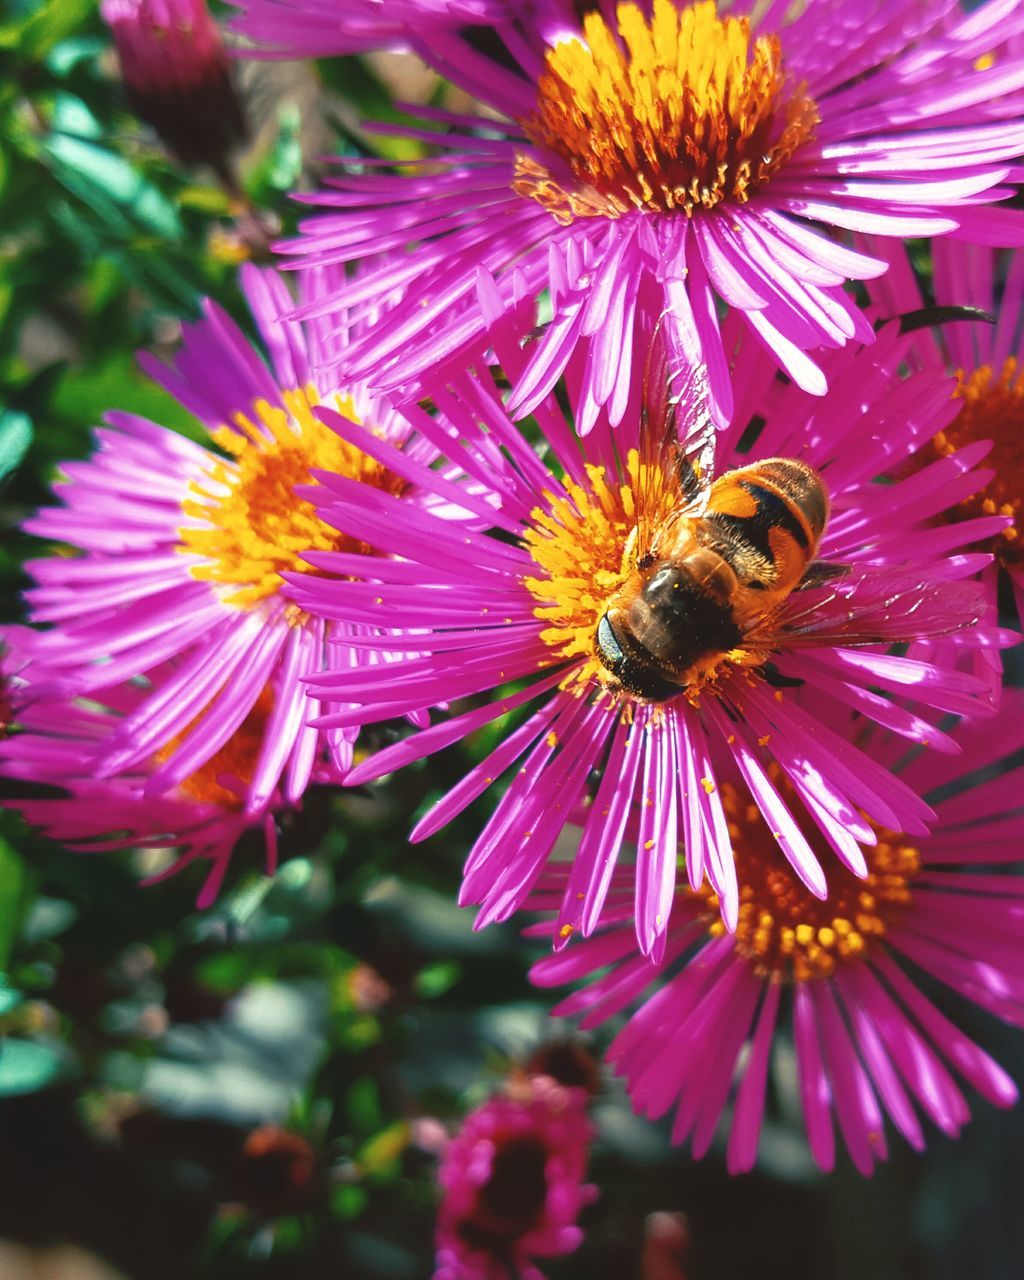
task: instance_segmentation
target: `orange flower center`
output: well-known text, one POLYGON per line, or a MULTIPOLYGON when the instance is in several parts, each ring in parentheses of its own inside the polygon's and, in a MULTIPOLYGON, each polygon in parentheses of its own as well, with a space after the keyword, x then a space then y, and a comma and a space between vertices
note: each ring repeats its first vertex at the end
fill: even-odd
POLYGON ((994 469, 995 475, 985 488, 958 505, 954 518, 964 519, 985 515, 1001 514, 1012 518, 1014 523, 992 538, 991 549, 1004 565, 1017 566, 1024 564, 1024 398, 1024 371, 1019 371, 1017 358, 1010 357, 997 374, 990 366, 982 366, 969 375, 960 370, 955 395, 962 399, 963 407, 954 421, 932 441, 939 456, 946 456, 980 439, 991 439, 994 445, 982 465, 994 469))
MULTIPOLYGON (((264 740, 266 727, 273 705, 273 695, 268 686, 261 693, 249 714, 225 745, 178 785, 178 790, 192 800, 229 809, 239 809, 244 801, 235 791, 222 784, 218 779, 235 779, 245 788, 251 782, 264 740)), ((156 754, 156 762, 161 763, 170 758, 198 722, 198 717, 180 733, 167 741, 156 754)))
MULTIPOLYGON (((919 850, 891 833, 877 829, 878 844, 864 850, 870 874, 859 880, 831 855, 828 875, 829 895, 824 901, 816 898, 798 878, 756 805, 727 782, 721 792, 732 838, 740 890, 739 918, 734 940, 736 951, 751 963, 757 976, 799 982, 832 976, 837 966, 860 958, 886 934, 889 925, 911 902, 911 881, 921 867, 919 850)), ((724 933, 717 896, 706 884, 698 893, 708 906, 706 918, 711 935, 718 937, 724 933)), ((801 824, 810 842, 825 854, 825 841, 809 819, 801 824)), ((801 812, 792 786, 776 779, 791 809, 801 812)))
MULTIPOLYGON (((402 492, 404 482, 371 457, 338 436, 311 413, 319 398, 313 388, 283 392, 286 410, 262 401, 255 403, 253 417, 237 414, 234 429, 223 427, 212 438, 230 457, 212 460, 204 480, 193 482, 191 495, 182 503, 183 513, 194 522, 179 529, 180 550, 204 558, 190 570, 196 578, 229 586, 224 602, 247 609, 280 590, 284 570, 315 572, 301 559, 306 551, 368 550, 321 520, 312 502, 294 496, 295 486, 312 484, 311 470, 320 469, 352 478, 392 494, 402 492)), ((351 399, 338 397, 334 406, 351 421, 358 421, 351 399)))
POLYGON ((531 142, 566 162, 557 172, 530 156, 518 156, 514 190, 541 203, 562 224, 587 216, 618 217, 633 209, 693 212, 730 200, 744 204, 812 135, 819 118, 815 104, 802 87, 789 85, 776 35, 751 38, 748 18, 718 17, 714 0, 703 0, 680 10, 673 0, 655 0, 650 18, 634 3, 619 4, 614 32, 599 13, 588 13, 583 22, 584 39, 565 39, 548 52, 535 113, 521 123, 531 142))

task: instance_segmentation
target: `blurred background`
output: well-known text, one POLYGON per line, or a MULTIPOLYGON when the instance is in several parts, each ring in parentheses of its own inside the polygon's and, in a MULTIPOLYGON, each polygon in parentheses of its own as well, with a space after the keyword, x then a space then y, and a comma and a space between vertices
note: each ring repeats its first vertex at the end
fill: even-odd
MULTIPOLYGON (((197 913, 198 871, 141 890, 155 854, 73 855, 30 834, 11 813, 0 814, 0 1272, 1 1280, 180 1280, 184 1276, 419 1279, 431 1275, 436 1160, 446 1132, 544 1044, 565 1040, 572 1029, 552 1022, 525 975, 537 948, 506 926, 477 934, 453 900, 465 851, 482 815, 474 809, 422 846, 404 839, 413 819, 489 748, 499 726, 371 791, 313 796, 282 836, 283 868, 272 882, 259 874, 260 852, 239 846, 218 905, 197 913)), ((295 226, 289 193, 316 183, 319 156, 341 149, 407 159, 418 144, 363 134, 360 119, 394 117, 393 98, 470 107, 409 57, 386 55, 308 63, 240 62, 235 84, 249 130, 227 185, 208 167, 183 168, 128 108, 111 39, 91 0, 5 0, 0 27, 0 496, 2 621, 18 619, 23 560, 38 550, 17 526, 45 498, 60 460, 87 454, 90 430, 109 407, 135 411, 191 434, 197 424, 135 369, 136 348, 167 354, 208 293, 248 325, 233 278, 240 261, 269 261, 269 240, 295 226)), ((547 1268, 552 1279, 697 1280, 786 1274, 847 1280, 1015 1280, 1024 1274, 1024 1118, 980 1105, 959 1144, 933 1133, 924 1157, 894 1145, 892 1161, 866 1182, 844 1161, 828 1179, 814 1169, 799 1126, 793 1063, 781 1049, 759 1172, 732 1180, 715 1151, 699 1165, 669 1146, 665 1130, 638 1119, 606 1071, 591 1109, 599 1130, 590 1170, 601 1196, 585 1213, 582 1249, 547 1268)), ((1024 1078, 1024 1044, 967 1005, 955 1014, 1020 1080, 1024 1078)), ((576 1043, 598 1060, 610 1035, 576 1043)))

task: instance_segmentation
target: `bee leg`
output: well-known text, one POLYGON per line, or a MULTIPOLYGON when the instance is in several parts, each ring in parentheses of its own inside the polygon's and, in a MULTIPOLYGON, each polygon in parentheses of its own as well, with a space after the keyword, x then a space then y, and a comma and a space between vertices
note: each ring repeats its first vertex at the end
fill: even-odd
POLYGON ((850 566, 846 564, 815 560, 808 566, 795 590, 800 590, 820 586, 846 574, 850 571, 850 566))

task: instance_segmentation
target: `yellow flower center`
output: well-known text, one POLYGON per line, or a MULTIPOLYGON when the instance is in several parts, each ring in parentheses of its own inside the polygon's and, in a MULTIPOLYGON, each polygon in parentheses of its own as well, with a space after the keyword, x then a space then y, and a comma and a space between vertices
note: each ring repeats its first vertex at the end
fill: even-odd
POLYGON ((540 635, 551 650, 551 663, 576 660, 567 682, 581 687, 593 678, 606 685, 613 683, 611 676, 595 655, 595 632, 608 602, 620 590, 633 568, 638 495, 643 495, 644 511, 654 519, 668 515, 676 502, 662 469, 641 463, 636 449, 627 455, 625 478, 619 483, 609 483, 604 467, 587 465, 588 487, 565 481, 566 497, 550 497, 547 511, 536 509, 531 514, 533 524, 523 538, 542 575, 524 579, 524 584, 538 602, 533 614, 548 624, 540 635))
POLYGON ((812 135, 819 118, 815 104, 800 86, 789 85, 777 36, 764 35, 751 42, 748 18, 718 17, 714 0, 703 0, 680 10, 673 0, 655 0, 650 20, 636 4, 622 3, 616 9, 617 32, 611 30, 599 12, 586 15, 583 25, 585 40, 567 39, 548 51, 535 113, 521 123, 531 142, 566 162, 556 170, 525 154, 518 158, 514 190, 541 203, 562 224, 587 216, 618 217, 633 209, 693 212, 730 200, 744 204, 812 135))
MULTIPOLYGON (((911 903, 911 883, 921 866, 919 850, 896 835, 876 828, 878 844, 864 850, 870 873, 862 881, 837 862, 829 849, 828 898, 818 900, 803 884, 784 855, 758 807, 727 782, 721 793, 733 843, 740 894, 739 916, 734 942, 737 953, 750 962, 757 976, 799 982, 832 976, 837 966, 863 957, 870 947, 884 937, 890 924, 911 903)), ((697 895, 707 903, 708 932, 717 937, 724 933, 716 895, 706 884, 697 895)), ((800 824, 810 843, 826 855, 824 839, 809 819, 800 824)), ((775 777, 792 811, 801 811, 792 786, 775 777)))
POLYGON ((934 438, 933 445, 939 456, 946 456, 979 439, 993 439, 993 447, 981 466, 994 468, 995 475, 985 488, 959 504, 954 517, 960 519, 999 514, 1012 517, 1014 523, 991 539, 991 549, 1004 565, 1016 566, 1024 564, 1024 398, 1024 371, 1019 371, 1017 358, 1010 357, 997 374, 990 366, 982 366, 969 375, 960 370, 955 395, 963 400, 963 407, 950 426, 934 438))
MULTIPOLYGON (((193 800, 229 809, 239 809, 243 802, 241 797, 218 781, 220 777, 237 779, 244 787, 251 782, 264 740, 266 726, 273 706, 273 695, 268 686, 262 692, 245 720, 222 748, 177 786, 178 791, 193 800)), ((202 717, 197 718, 160 748, 155 757, 157 763, 162 763, 169 758, 202 717)))
MULTIPOLYGON (((229 457, 212 461, 203 479, 193 482, 190 495, 182 502, 183 513, 197 524, 179 528, 179 550, 204 559, 190 570, 195 578, 235 588, 224 595, 225 603, 248 609, 279 591, 284 570, 315 572, 301 559, 306 551, 366 550, 360 543, 343 535, 320 519, 312 502, 294 496, 295 486, 312 484, 311 470, 328 470, 397 495, 405 483, 374 459, 341 438, 311 413, 319 398, 312 387, 283 392, 287 411, 262 400, 255 403, 252 417, 239 413, 234 419, 237 430, 224 426, 213 434, 214 441, 229 457)), ((338 396, 334 407, 352 421, 358 421, 351 399, 338 396)))

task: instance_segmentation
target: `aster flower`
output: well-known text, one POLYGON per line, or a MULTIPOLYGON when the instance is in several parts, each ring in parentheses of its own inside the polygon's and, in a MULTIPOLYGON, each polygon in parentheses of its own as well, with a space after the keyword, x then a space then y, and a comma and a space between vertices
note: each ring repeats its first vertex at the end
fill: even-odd
MULTIPOLYGON (((755 1165, 774 1043, 791 1019, 803 1116, 811 1152, 822 1169, 832 1169, 836 1154, 835 1123, 856 1167, 866 1175, 887 1153, 885 1116, 915 1150, 926 1145, 922 1114, 947 1136, 956 1136, 970 1116, 957 1076, 998 1107, 1012 1105, 1018 1091, 1004 1071, 924 994, 915 975, 919 971, 1012 1025, 1024 1025, 1024 956, 1019 945, 1024 880, 1007 869, 1024 851, 1024 815, 1020 800, 1024 769, 1004 766, 1024 744, 1024 693, 1012 692, 996 721, 962 721, 952 734, 961 755, 915 754, 908 765, 904 741, 833 707, 835 727, 933 801, 936 817, 930 835, 913 837, 876 827, 864 880, 837 869, 824 900, 811 895, 782 856, 766 821, 733 780, 721 789, 741 886, 739 921, 734 935, 725 935, 711 890, 677 894, 666 954, 656 966, 636 955, 630 922, 630 885, 619 872, 613 882, 605 925, 598 934, 536 964, 530 975, 537 985, 585 984, 552 1011, 557 1015, 582 1015, 582 1026, 594 1027, 626 1009, 633 1010, 606 1055, 625 1080, 636 1110, 655 1119, 674 1109, 673 1142, 689 1142, 696 1158, 706 1153, 731 1097, 726 1163, 735 1174, 755 1165)), ((566 871, 551 872, 530 905, 553 911, 560 900, 566 871)), ((798 819, 810 842, 821 849, 821 835, 805 809, 798 819)), ((550 935, 553 922, 531 930, 550 935)))
POLYGON ((591 1129, 585 1114, 586 1095, 582 1089, 566 1088, 543 1076, 535 1076, 488 1100, 466 1117, 457 1136, 447 1146, 437 1178, 444 1192, 436 1227, 437 1265, 433 1280, 504 1280, 512 1274, 525 1280, 544 1280, 533 1259, 573 1253, 583 1237, 576 1221, 582 1208, 594 1198, 594 1189, 584 1183, 591 1129))
MULTIPOLYGON (((19 706, 16 732, 0 742, 0 775, 12 781, 4 787, 4 803, 50 838, 78 851, 97 852, 126 848, 160 849, 173 854, 166 867, 150 879, 158 880, 195 863, 209 863, 198 898, 198 906, 209 906, 217 895, 234 848, 245 833, 254 830, 265 842, 267 874, 273 874, 277 861, 277 818, 289 807, 278 787, 256 813, 245 803, 264 744, 272 704, 269 694, 260 699, 228 741, 177 785, 153 794, 148 784, 162 761, 160 752, 134 766, 101 776, 98 764, 106 742, 128 718, 136 714, 148 695, 154 697, 175 674, 172 664, 152 676, 148 690, 137 681, 123 681, 86 700, 67 696, 40 696, 26 677, 32 670, 32 637, 24 638, 17 655, 22 664, 16 683, 19 706), (56 794, 38 795, 40 786, 58 790, 56 794)), ((332 771, 319 761, 311 769, 313 781, 330 779, 332 771)))
POLYGON ((118 719, 95 764, 105 776, 144 774, 148 798, 176 791, 226 749, 259 713, 259 750, 243 781, 242 812, 252 822, 278 797, 287 806, 297 805, 315 770, 337 777, 351 764, 353 732, 309 727, 318 705, 308 702, 302 679, 355 657, 343 642, 348 629, 310 616, 282 595, 283 575, 313 548, 337 557, 330 572, 346 572, 345 558, 368 548, 322 523, 310 502, 295 498, 293 489, 319 467, 403 502, 422 502, 436 514, 467 515, 448 499, 462 496, 448 470, 433 474, 430 492, 419 495, 416 480, 436 458, 436 450, 391 408, 362 394, 333 394, 327 401, 362 439, 389 438, 396 472, 331 430, 312 411, 320 399, 310 381, 311 354, 328 338, 277 317, 292 301, 277 274, 247 267, 241 281, 273 363, 269 369, 234 323, 211 302, 202 320, 186 328, 182 347, 171 367, 143 356, 143 368, 206 426, 209 448, 130 413, 111 413, 97 433, 97 453, 86 462, 67 463, 57 490, 63 505, 44 509, 24 524, 28 531, 77 548, 78 556, 51 556, 26 565, 36 584, 26 593, 32 622, 51 626, 33 646, 30 678, 38 693, 84 694, 143 677, 153 686, 118 719))
MULTIPOLYGON (((970 677, 889 654, 884 642, 951 631, 978 621, 977 588, 958 581, 986 560, 962 549, 1004 524, 998 515, 934 531, 931 518, 983 484, 988 475, 970 471, 977 451, 965 450, 899 483, 874 483, 939 431, 955 412, 948 380, 897 377, 909 341, 888 330, 875 346, 833 356, 834 393, 823 402, 775 381, 772 361, 754 344, 742 353, 739 401, 746 409, 719 439, 718 473, 771 456, 795 456, 822 472, 833 510, 818 555, 845 568, 830 584, 795 591, 754 626, 719 637, 678 683, 632 681, 607 655, 604 633, 611 603, 648 564, 651 521, 672 521, 678 498, 662 457, 649 455, 654 409, 612 428, 605 417, 580 446, 553 399, 538 408, 538 424, 550 444, 550 466, 543 463, 509 423, 489 370, 466 372, 430 392, 459 433, 458 464, 501 498, 495 533, 449 528, 376 492, 327 476, 314 494, 322 518, 396 558, 365 557, 358 581, 293 579, 290 594, 304 609, 325 618, 391 628, 387 637, 364 642, 406 654, 398 678, 384 685, 370 670, 326 673, 311 680, 314 696, 336 706, 319 723, 341 729, 484 693, 488 700, 359 762, 346 781, 365 783, 462 739, 497 718, 515 714, 506 737, 418 822, 413 840, 431 835, 510 770, 515 774, 467 859, 459 902, 481 904, 479 925, 506 918, 522 903, 575 809, 592 798, 592 806, 558 922, 559 939, 596 927, 633 803, 644 805, 635 866, 637 932, 645 953, 663 948, 676 878, 676 834, 682 834, 691 886, 709 876, 732 928, 739 900, 717 777, 719 767, 737 768, 797 872, 819 897, 826 893, 826 873, 765 768, 773 758, 790 779, 840 861, 861 876, 873 834, 861 811, 883 824, 921 834, 931 813, 907 785, 829 729, 786 685, 823 689, 916 742, 953 749, 926 711, 968 711, 982 686, 970 677), (752 448, 743 434, 755 411, 765 420, 752 448)), ((706 406, 696 380, 677 406, 679 423, 706 441, 706 406)), ((511 322, 492 331, 494 346, 513 379, 522 359, 511 322)), ((976 643, 997 643, 1002 637, 978 631, 976 643)), ((390 468, 387 447, 375 455, 390 468)))
POLYGON ((277 0, 229 0, 242 10, 231 26, 254 44, 238 51, 241 56, 322 57, 360 53, 383 48, 406 48, 425 32, 435 26, 446 30, 495 22, 509 12, 507 0, 385 0, 277 0))
MULTIPOLYGON (((960 413, 933 441, 930 452, 938 458, 974 442, 989 441, 985 464, 993 473, 985 488, 958 505, 948 518, 957 520, 979 515, 1002 514, 1008 523, 989 540, 993 558, 981 576, 992 617, 997 616, 1000 580, 1009 584, 1016 619, 1024 619, 1024 369, 1021 362, 1024 355, 1024 253, 1001 254, 987 246, 968 245, 950 241, 934 246, 932 287, 936 306, 969 306, 996 318, 995 325, 979 320, 949 323, 919 331, 909 355, 919 367, 955 374, 960 413)), ((882 314, 910 314, 928 305, 903 245, 873 245, 890 260, 890 271, 872 286, 872 294, 882 314)), ((1002 672, 997 653, 966 653, 944 641, 934 651, 972 662, 979 675, 988 675, 993 700, 999 695, 1002 672)))
POLYGON ((114 34, 128 101, 136 116, 150 124, 184 164, 208 163, 229 182, 227 158, 231 149, 245 140, 247 130, 242 110, 232 86, 229 59, 218 27, 203 0, 101 0, 100 13, 114 34))
POLYGON ((824 393, 825 366, 806 352, 871 339, 871 328, 842 285, 884 272, 885 261, 854 251, 821 231, 857 229, 895 237, 954 234, 987 242, 1018 243, 1024 230, 1020 212, 993 205, 1011 192, 1000 185, 1024 147, 1024 59, 1009 54, 984 70, 978 59, 1024 30, 1024 10, 1000 0, 964 16, 952 0, 880 4, 852 21, 845 2, 820 0, 796 7, 739 3, 720 16, 713 1, 654 0, 653 5, 592 6, 580 24, 567 5, 537 5, 521 22, 498 25, 508 56, 499 64, 454 32, 431 28, 419 45, 438 70, 510 123, 416 109, 428 126, 407 131, 441 149, 411 175, 349 171, 304 200, 325 211, 300 224, 301 236, 281 246, 301 266, 355 261, 408 244, 417 247, 343 292, 349 305, 368 305, 376 290, 402 286, 422 300, 416 312, 396 313, 344 353, 347 367, 381 389, 410 379, 473 342, 484 322, 471 301, 480 271, 492 273, 505 306, 550 291, 553 314, 509 406, 515 417, 532 412, 577 350, 587 355, 578 429, 589 431, 602 405, 616 424, 627 411, 634 330, 664 311, 678 354, 708 367, 715 418, 727 422, 734 404, 730 375, 733 352, 717 321, 720 302, 736 309, 781 367, 803 388, 824 393))

